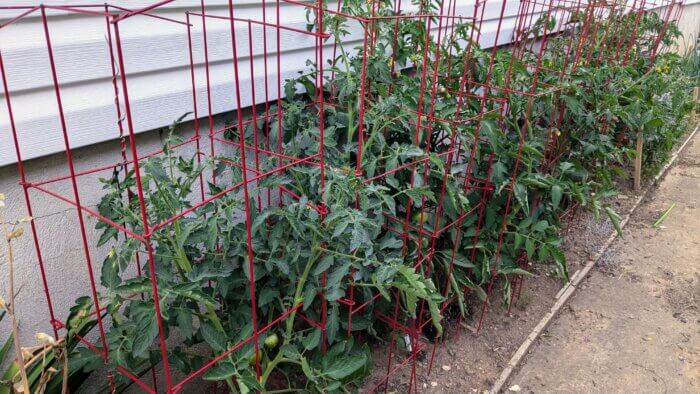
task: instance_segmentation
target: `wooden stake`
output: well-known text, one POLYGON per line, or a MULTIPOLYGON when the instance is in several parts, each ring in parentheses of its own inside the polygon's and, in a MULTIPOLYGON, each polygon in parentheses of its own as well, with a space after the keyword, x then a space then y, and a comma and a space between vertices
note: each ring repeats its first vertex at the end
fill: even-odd
POLYGON ((642 156, 643 142, 642 131, 637 132, 636 146, 636 155, 634 165, 634 190, 638 192, 641 188, 641 176, 642 156))
POLYGON ((692 100, 692 108, 690 118, 692 122, 696 122, 697 120, 697 116, 696 109, 698 102, 700 94, 700 87, 696 87, 693 89, 692 100))

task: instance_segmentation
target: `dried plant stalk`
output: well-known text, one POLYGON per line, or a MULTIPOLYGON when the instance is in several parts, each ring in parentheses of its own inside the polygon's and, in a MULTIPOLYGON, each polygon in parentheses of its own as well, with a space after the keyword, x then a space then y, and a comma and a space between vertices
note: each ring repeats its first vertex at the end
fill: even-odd
MULTIPOLYGON (((8 301, 5 306, 7 312, 10 317, 11 321, 13 337, 13 343, 16 360, 21 378, 22 390, 25 393, 30 393, 28 379, 20 341, 18 325, 16 317, 15 304, 14 273, 14 260, 12 244, 12 240, 24 234, 22 228, 17 226, 21 221, 15 221, 10 227, 4 220, 0 213, 0 224, 2 228, 7 249, 8 279, 8 301)), ((4 194, 0 193, 0 209, 5 208, 5 198, 4 194)))

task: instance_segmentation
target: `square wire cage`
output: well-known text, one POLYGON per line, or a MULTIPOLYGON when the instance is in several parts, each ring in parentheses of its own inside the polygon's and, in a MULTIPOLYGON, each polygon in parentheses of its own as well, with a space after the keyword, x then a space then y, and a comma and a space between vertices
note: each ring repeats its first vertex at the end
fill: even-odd
MULTIPOLYGON (((308 218, 325 227, 336 212, 330 205, 333 181, 343 177, 356 189, 346 204, 358 208, 367 204, 360 191, 382 189, 392 192, 394 203, 374 218, 381 223, 380 234, 399 238, 400 259, 422 277, 431 278, 442 297, 437 311, 446 315, 474 291, 470 287, 485 222, 498 223, 496 255, 487 263, 490 278, 474 330, 480 331, 499 268, 501 251, 508 242, 505 224, 516 196, 524 149, 539 151, 543 168, 551 170, 558 160, 556 142, 565 112, 559 87, 578 68, 605 61, 626 63, 639 23, 657 6, 667 6, 645 52, 653 64, 669 21, 679 16, 679 0, 635 1, 630 5, 569 0, 524 0, 519 3, 511 35, 506 29, 508 1, 477 1, 471 8, 450 0, 433 9, 377 0, 367 1, 364 15, 352 14, 342 0, 326 9, 323 1, 282 0, 263 2, 262 15, 252 14, 230 1, 226 7, 206 7, 177 14, 158 12, 174 0, 162 0, 135 11, 115 4, 0 7, 18 13, 0 26, 8 30, 25 17, 41 15, 41 45, 47 52, 47 63, 33 65, 49 74, 57 112, 56 132, 64 139, 66 174, 28 180, 23 170, 26 137, 14 122, 12 69, 0 59, 0 70, 28 213, 33 216, 33 193, 45 194, 75 208, 75 226, 89 283, 89 295, 65 321, 58 318, 52 302, 52 283, 37 222, 30 223, 51 321, 57 339, 79 312, 98 327, 99 338, 79 338, 117 373, 107 377, 112 390, 131 380, 146 392, 180 392, 189 383, 236 357, 255 356, 268 333, 288 318, 320 334, 321 348, 326 351, 330 309, 344 308, 346 335, 354 336, 353 325, 363 318, 382 322, 390 332, 386 372, 369 391, 387 390, 389 378, 403 367, 411 365, 410 391, 417 391, 418 355, 433 346, 428 373, 440 338, 433 332, 435 314, 423 300, 410 313, 409 302, 398 290, 388 295, 356 284, 363 274, 354 268, 329 287, 326 274, 308 290, 313 302, 288 301, 272 307, 266 288, 256 281, 256 272, 277 270, 275 251, 258 242, 281 235, 271 232, 265 208, 298 204, 309 208, 308 218), (201 244, 213 252, 198 257, 228 273, 226 263, 243 271, 236 279, 248 289, 240 298, 241 330, 212 357, 203 357, 196 368, 178 369, 179 346, 169 339, 171 319, 181 318, 172 288, 163 289, 162 282, 172 280, 164 270, 163 243, 182 234, 194 218, 207 218, 205 227, 185 231, 216 234, 201 244), (105 36, 105 100, 114 101, 114 133, 120 152, 105 165, 74 160, 74 128, 66 110, 73 102, 63 99, 71 81, 63 81, 66 56, 56 56, 51 27, 55 13, 87 15, 104 26, 92 33, 105 36), (180 40, 170 44, 184 65, 172 76, 189 84, 191 110, 178 121, 192 121, 192 134, 181 136, 175 124, 157 148, 141 134, 149 110, 138 93, 145 82, 143 52, 124 42, 124 36, 149 24, 178 31, 180 40), (122 304, 110 304, 103 293, 117 290, 155 320, 151 359, 133 366, 114 353, 115 339, 108 334, 113 317, 127 314, 122 304), (498 138, 517 139, 512 172, 495 165, 498 138), (105 279, 105 263, 119 266, 132 262, 135 268, 123 288, 105 279), (531 120, 543 144, 535 145, 527 122, 538 105, 552 109, 548 118, 531 120), (87 193, 101 183, 112 199, 87 204, 87 193), (282 10, 306 16, 306 26, 283 21, 282 10), (308 62, 288 53, 300 43, 310 50, 308 62), (235 119, 222 125, 218 118, 224 100, 235 119), (166 191, 177 195, 163 197, 157 181, 175 178, 166 191), (495 31, 487 32, 486 13, 492 14, 495 31), (357 102, 347 102, 348 89, 359 92, 357 102), (106 256, 98 279, 96 256, 106 256), (94 241, 90 224, 103 233, 94 241), (135 212, 134 217, 119 219, 126 210, 135 212), (492 46, 481 48, 488 32, 492 46), (214 76, 226 75, 226 81, 213 81, 214 76), (458 271, 461 283, 451 281, 458 271), (503 209, 488 211, 493 203, 503 209), (565 55, 553 60, 554 51, 565 55)), ((188 276, 208 284, 207 291, 186 296, 208 309, 229 290, 217 276, 199 272, 184 261, 174 261, 188 276)), ((515 276, 512 302, 522 291, 522 276, 515 276)), ((254 378, 261 378, 261 361, 254 357, 254 378)), ((528 264, 522 253, 514 264, 528 264)))
MULTIPOLYGON (((458 296, 447 293, 466 292, 466 288, 450 289, 449 277, 455 268, 456 250, 460 248, 462 226, 472 226, 477 229, 469 242, 478 243, 478 228, 483 218, 485 202, 493 189, 490 179, 492 153, 489 144, 495 130, 501 127, 506 99, 489 86, 489 72, 477 83, 472 77, 477 67, 481 72, 493 65, 494 50, 485 51, 479 48, 476 18, 457 14, 457 2, 444 2, 439 9, 401 8, 400 3, 371 2, 370 16, 355 17, 344 12, 340 6, 329 12, 352 20, 361 27, 362 44, 356 48, 361 60, 353 64, 355 73, 360 75, 359 123, 355 151, 348 169, 367 186, 379 185, 389 188, 399 196, 395 211, 384 213, 384 230, 400 238, 403 257, 420 274, 429 277, 440 270, 438 287, 445 297, 438 309, 445 311, 458 296), (378 138, 392 142, 393 150, 386 160, 374 144, 378 138), (392 100, 406 91, 418 92, 414 101, 399 107, 392 100), (384 123, 378 120, 385 113, 393 114, 392 122, 384 123), (433 260, 439 251, 441 264, 435 265, 433 260)), ((379 292, 356 291, 351 274, 349 287, 340 302, 348 307, 348 335, 354 316, 367 315, 385 323, 391 330, 386 373, 370 390, 386 389, 389 378, 404 366, 411 366, 411 390, 415 389, 417 355, 438 342, 434 332, 427 341, 422 337, 434 323, 425 302, 421 302, 413 315, 404 310, 405 301, 397 291, 388 303, 379 292)), ((329 91, 336 108, 348 110, 342 101, 342 80, 331 79, 329 91)), ((465 11, 478 16, 477 9, 465 11)), ((334 54, 339 44, 336 39, 334 54)))
MULTIPOLYGON (((508 193, 503 220, 505 225, 516 186, 516 180, 521 169, 520 158, 523 149, 528 149, 528 144, 537 143, 537 135, 543 135, 542 156, 539 165, 543 173, 556 173, 561 156, 566 150, 561 148, 559 140, 566 141, 566 121, 569 105, 561 96, 571 93, 565 91, 567 85, 575 84, 580 67, 584 69, 594 65, 600 66, 604 62, 612 66, 625 66, 635 51, 647 59, 649 69, 653 67, 655 56, 663 46, 663 40, 671 21, 679 19, 682 3, 673 1, 657 2, 635 1, 631 3, 617 2, 580 2, 564 0, 547 2, 533 1, 523 1, 518 12, 514 37, 511 43, 513 64, 528 71, 531 77, 524 80, 528 89, 510 85, 517 80, 514 72, 511 79, 500 88, 509 95, 518 90, 524 102, 520 108, 515 108, 518 98, 508 100, 507 116, 513 118, 528 119, 528 124, 509 131, 521 134, 516 162, 511 184, 506 189, 508 193), (646 24, 644 40, 637 40, 641 22, 646 24), (531 113, 545 114, 533 119, 531 113)), ((508 314, 521 293, 524 275, 516 275, 505 280, 511 295, 508 304, 508 314)), ((501 225, 496 258, 492 265, 494 272, 498 269, 506 235, 505 226, 501 225)), ((571 221, 577 211, 577 206, 574 202, 562 213, 561 218, 571 221)), ((518 267, 525 269, 528 263, 528 256, 521 252, 515 260, 518 267)), ((540 201, 536 194, 530 208, 529 216, 534 220, 540 201)), ((484 301, 476 327, 478 332, 489 303, 484 301)), ((607 124, 605 120, 601 124, 600 133, 607 133, 607 124)), ((491 294, 494 284, 493 275, 486 294, 491 294)))
MULTIPOLYGON (((225 13, 209 11, 202 1, 200 10, 172 17, 159 9, 172 1, 163 1, 135 10, 112 4, 80 5, 1 6, 4 11, 16 12, 16 16, 4 22, 0 28, 11 29, 24 18, 40 15, 42 33, 37 44, 46 49, 48 64, 33 64, 37 69, 48 70, 56 104, 57 126, 65 145, 65 174, 28 180, 22 168, 27 137, 14 122, 12 64, 0 63, 4 91, 28 214, 34 216, 33 193, 45 194, 75 208, 75 233, 80 237, 90 286, 89 297, 81 299, 81 319, 93 320, 100 332, 97 338, 78 337, 118 374, 109 373, 108 384, 112 390, 131 381, 147 392, 156 392, 161 387, 170 392, 177 392, 233 354, 256 352, 267 332, 302 306, 291 302, 276 308, 261 304, 262 289, 256 289, 255 267, 265 267, 268 256, 258 252, 253 242, 254 220, 263 207, 301 201, 317 213, 317 221, 327 213, 321 202, 311 201, 293 191, 295 182, 279 182, 289 177, 289 169, 303 167, 321 179, 316 188, 323 189, 324 132, 322 92, 323 64, 315 64, 319 85, 310 85, 318 99, 309 104, 319 110, 316 132, 301 137, 297 130, 282 128, 289 110, 282 104, 283 84, 288 76, 310 66, 283 51, 291 43, 307 45, 318 60, 323 58, 321 41, 328 36, 293 24, 287 26, 280 16, 280 2, 275 2, 276 15, 237 17, 239 10, 230 2, 225 13), (249 311, 241 313, 249 318, 249 332, 242 330, 237 341, 229 343, 212 359, 203 359, 197 369, 174 372, 176 346, 169 342, 169 319, 175 319, 172 289, 159 289, 168 278, 161 268, 166 262, 161 255, 163 239, 184 232, 195 217, 207 216, 211 231, 223 233, 207 241, 221 256, 200 256, 216 260, 225 257, 248 272, 248 294, 240 296, 249 311), (89 33, 104 36, 105 74, 110 75, 105 100, 114 102, 114 130, 121 154, 107 160, 108 164, 76 162, 72 143, 80 129, 72 127, 69 111, 75 101, 63 99, 71 81, 62 81, 69 57, 55 54, 53 18, 78 14, 88 16, 93 26, 104 26, 89 33), (192 120, 192 134, 179 133, 174 123, 160 149, 138 133, 148 112, 138 94, 146 59, 140 59, 141 49, 124 43, 123 37, 147 25, 157 25, 166 30, 175 30, 180 41, 162 45, 173 45, 173 51, 183 56, 176 78, 191 85, 191 110, 175 123, 192 120), (158 328, 154 339, 160 355, 151 354, 151 361, 132 367, 115 353, 114 337, 109 336, 113 316, 123 316, 122 306, 108 303, 105 292, 122 292, 124 300, 139 301, 158 328), (105 266, 111 261, 118 265, 135 264, 136 268, 117 289, 105 282, 105 266), (231 90, 223 92, 211 79, 211 67, 221 67, 221 55, 231 69, 224 84, 231 90), (234 122, 221 126, 215 117, 223 95, 236 115, 234 122), (99 183, 112 192, 112 198, 93 204, 87 196, 99 183), (230 240, 223 239, 224 222, 242 246, 233 252, 230 240), (115 205, 138 214, 133 220, 119 220, 115 205), (169 185, 165 192, 156 186, 169 175, 181 185, 169 185), (293 138, 303 138, 304 148, 291 151, 287 148, 293 138), (164 211, 155 205, 175 199, 173 206, 164 211), (103 235, 96 243, 90 225, 94 225, 103 235), (106 255, 100 275, 97 257, 106 255), (212 30, 217 30, 216 44, 211 44, 212 30), (117 252, 128 251, 123 261, 117 252), (159 193, 169 194, 159 200, 159 193), (230 53, 222 54, 227 45, 230 53)), ((56 287, 45 266, 43 243, 35 221, 31 227, 54 335, 70 329, 76 310, 64 321, 55 314, 51 291, 56 287)), ((199 275, 189 266, 188 277, 197 276, 209 281, 210 291, 193 297, 209 307, 223 291, 216 278, 199 275)), ((284 4, 288 8, 305 10, 308 5, 284 4)), ((260 359, 256 359, 254 369, 260 374, 260 359)))

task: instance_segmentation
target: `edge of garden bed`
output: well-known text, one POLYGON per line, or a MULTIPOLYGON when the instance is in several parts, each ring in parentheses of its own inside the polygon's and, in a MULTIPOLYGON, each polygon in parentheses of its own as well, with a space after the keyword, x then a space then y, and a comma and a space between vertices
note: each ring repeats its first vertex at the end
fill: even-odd
MULTIPOLYGON (((513 355, 490 390, 490 393, 499 393, 503 388, 515 370, 520 364, 532 345, 558 313, 561 308, 566 304, 575 291, 579 283, 588 276, 589 271, 594 267, 597 262, 617 238, 617 232, 613 231, 597 252, 589 259, 581 270, 572 276, 571 281, 564 285, 557 295, 557 300, 550 310, 546 313, 520 346, 513 355)), ((676 151, 665 166, 656 175, 642 193, 636 200, 631 208, 620 222, 620 227, 624 228, 632 216, 650 192, 656 186, 658 182, 667 172, 688 144, 700 130, 700 123, 698 123, 682 144, 676 151)))

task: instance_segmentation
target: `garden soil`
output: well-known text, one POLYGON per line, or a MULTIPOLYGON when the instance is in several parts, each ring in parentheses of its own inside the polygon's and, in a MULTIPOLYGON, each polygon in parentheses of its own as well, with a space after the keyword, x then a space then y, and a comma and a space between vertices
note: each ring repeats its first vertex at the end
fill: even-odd
MULTIPOLYGON (((700 392, 700 314, 698 302, 700 298, 700 134, 696 134, 656 189, 651 192, 633 215, 624 232, 624 237, 616 240, 585 279, 569 302, 533 346, 520 369, 515 372, 503 390, 515 392, 700 392), (677 204, 657 229, 652 226, 673 203, 677 204)), ((417 367, 418 392, 455 393, 482 392, 489 389, 516 350, 553 304, 562 284, 547 268, 533 267, 537 276, 525 280, 522 295, 509 316, 500 299, 500 291, 495 291, 480 334, 476 335, 455 322, 446 322, 446 341, 437 347, 431 373, 427 374, 432 348, 428 347, 417 367)), ((597 220, 587 213, 573 219, 564 245, 572 274, 584 265, 587 259, 595 254, 613 230, 609 220, 597 220)), ((375 372, 365 381, 367 387, 385 388, 381 378, 386 372, 386 351, 376 351, 375 356, 375 372)), ((409 391, 408 383, 411 372, 410 365, 396 372, 385 386, 388 392, 404 393, 409 391)), ((623 189, 623 194, 609 201, 621 216, 629 212, 637 197, 633 192, 623 189)))
POLYGON ((683 393, 700 392, 700 312, 697 307, 700 296, 700 136, 696 135, 661 184, 633 216, 625 231, 625 237, 616 241, 585 283, 588 288, 577 293, 562 313, 536 345, 522 367, 506 386, 530 392, 664 392, 683 393), (675 207, 657 229, 652 224, 675 202, 675 207))

